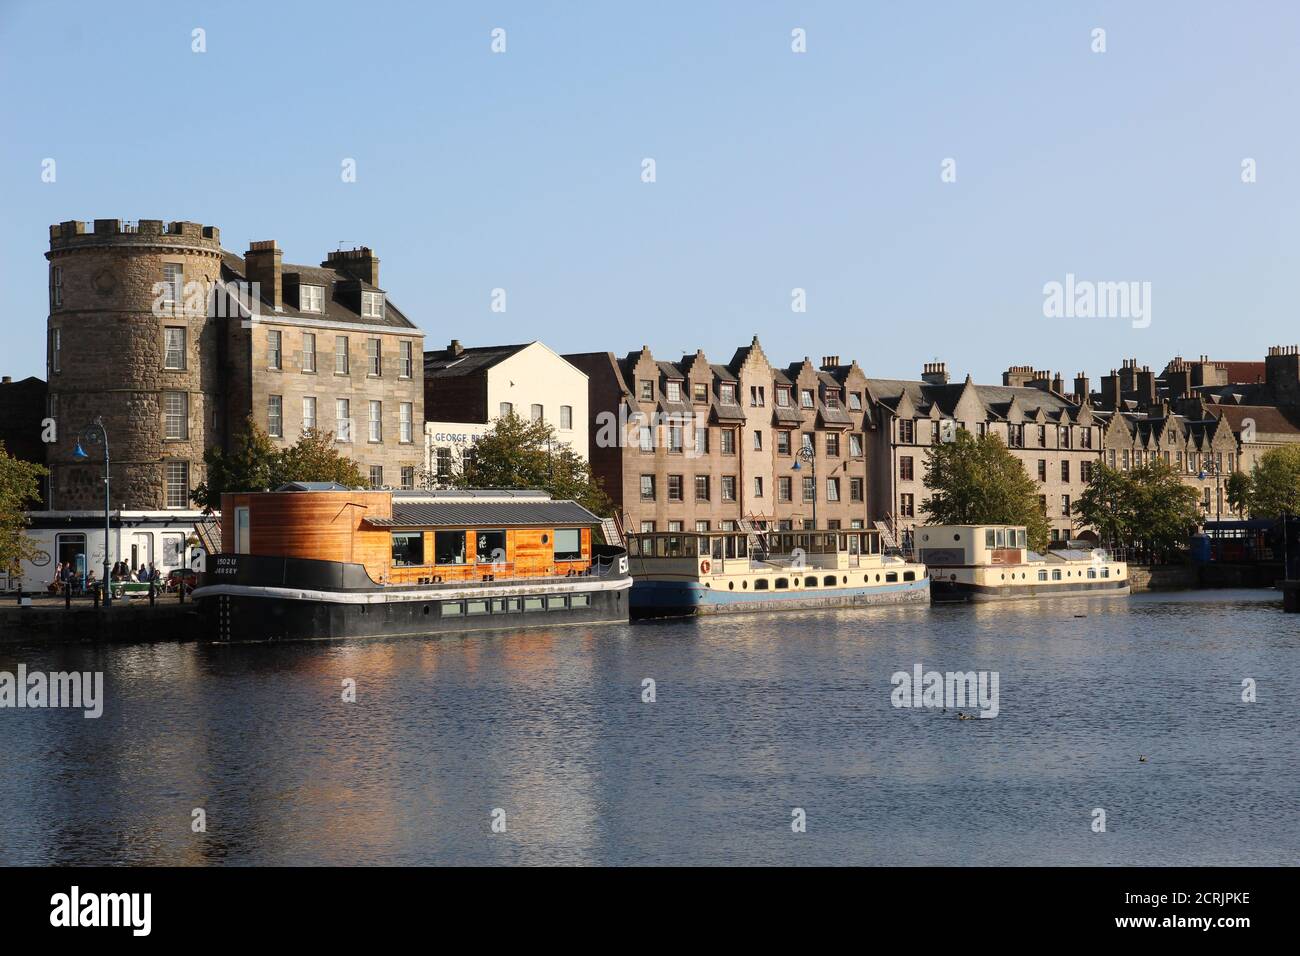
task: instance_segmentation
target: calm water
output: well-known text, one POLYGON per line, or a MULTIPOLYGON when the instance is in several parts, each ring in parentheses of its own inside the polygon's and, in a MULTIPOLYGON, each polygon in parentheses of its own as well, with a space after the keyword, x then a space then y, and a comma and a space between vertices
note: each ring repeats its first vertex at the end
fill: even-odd
POLYGON ((0 863, 279 864, 433 863, 1294 864, 1300 856, 1300 616, 1284 616, 1273 592, 1205 592, 986 607, 833 612, 421 640, 226 646, 28 647, 0 644, 0 670, 103 670, 107 704, 99 721, 71 711, 0 710, 0 863), (1000 715, 994 719, 958 721, 952 712, 894 709, 889 675, 918 663, 937 670, 994 670, 1000 673, 1000 715), (1244 677, 1258 680, 1258 703, 1239 701, 1244 677), (194 807, 206 808, 207 833, 190 832, 194 807), (1090 831, 1094 807, 1106 809, 1108 833, 1090 831), (790 831, 794 807, 807 811, 807 833, 790 831), (343 679, 357 681, 357 703, 341 701, 343 679), (493 808, 505 810, 506 833, 490 832, 493 808), (641 702, 646 677, 656 681, 656 703, 641 702))

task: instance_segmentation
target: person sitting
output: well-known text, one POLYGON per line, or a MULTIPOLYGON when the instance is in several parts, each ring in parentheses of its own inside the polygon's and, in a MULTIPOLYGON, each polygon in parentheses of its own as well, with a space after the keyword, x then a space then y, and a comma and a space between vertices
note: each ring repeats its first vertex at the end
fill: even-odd
POLYGON ((47 588, 48 593, 57 594, 61 592, 63 577, 63 563, 59 562, 55 568, 54 575, 47 588))

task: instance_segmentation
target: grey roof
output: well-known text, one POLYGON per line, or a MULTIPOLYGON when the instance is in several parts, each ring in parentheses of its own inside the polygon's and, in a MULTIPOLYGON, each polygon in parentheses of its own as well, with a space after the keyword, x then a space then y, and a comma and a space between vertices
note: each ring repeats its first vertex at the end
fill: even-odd
POLYGON ((394 498, 392 518, 369 517, 364 520, 372 527, 482 527, 593 525, 600 523, 600 518, 574 501, 478 502, 471 500, 436 502, 406 503, 394 498))
MULTIPOLYGON (((269 320, 279 317, 334 324, 341 323, 378 326, 389 326, 399 330, 404 329, 416 330, 416 326, 385 296, 384 317, 378 318, 361 316, 359 308, 355 308, 348 302, 349 296, 340 295, 341 287, 380 291, 375 287, 336 270, 322 267, 282 263, 282 277, 297 275, 301 285, 319 285, 325 288, 323 313, 300 311, 285 297, 280 311, 276 311, 270 301, 263 296, 262 303, 263 316, 269 320)), ((246 280, 247 276, 244 258, 222 249, 222 272, 224 280, 246 280)))
MULTIPOLYGON (((920 381, 868 378, 867 388, 875 398, 893 409, 897 408, 898 401, 905 392, 919 412, 928 412, 932 405, 937 405, 944 414, 951 415, 965 388, 965 383, 952 382, 940 385, 920 381)), ((1028 417, 1032 416, 1040 407, 1051 420, 1059 420, 1062 414, 1071 415, 1073 407, 1070 402, 1059 396, 1038 388, 994 385, 983 385, 972 383, 978 398, 990 412, 996 413, 998 407, 1008 408, 1013 398, 1028 417)))
POLYGON ((490 368, 528 347, 529 343, 521 344, 464 348, 458 353, 454 353, 448 349, 424 352, 424 362, 425 378, 449 378, 467 375, 490 368))
POLYGON ((317 491, 347 491, 354 490, 347 486, 336 482, 292 481, 281 485, 275 490, 280 492, 317 491))

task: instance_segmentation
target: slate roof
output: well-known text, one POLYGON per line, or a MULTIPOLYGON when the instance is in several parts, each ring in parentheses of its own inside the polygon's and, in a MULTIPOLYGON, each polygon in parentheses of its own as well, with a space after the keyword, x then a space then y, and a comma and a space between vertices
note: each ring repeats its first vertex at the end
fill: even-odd
MULTIPOLYGON (((262 297, 262 314, 269 320, 279 317, 329 324, 350 324, 392 327, 397 330, 417 328, 398 307, 385 297, 384 316, 380 318, 364 317, 359 312, 359 295, 356 309, 345 294, 341 295, 340 287, 359 288, 368 291, 383 291, 374 286, 332 269, 298 264, 282 263, 282 276, 298 275, 300 284, 324 286, 324 312, 302 312, 286 300, 278 313, 266 296, 262 297)), ((247 276, 244 258, 226 250, 222 250, 222 278, 226 281, 247 281, 247 276)))
POLYGON ((458 354, 447 349, 424 352, 424 373, 426 380, 432 378, 449 378, 467 375, 488 369, 523 350, 532 342, 522 344, 465 348, 458 354))
MULTIPOLYGON (((1014 398, 1026 417, 1033 417, 1040 407, 1050 421, 1076 418, 1079 408, 1065 399, 1041 389, 1029 387, 971 384, 992 420, 1003 419, 1014 398)), ((966 387, 965 383, 952 382, 941 385, 919 381, 867 378, 867 388, 876 399, 895 411, 903 394, 907 394, 918 413, 927 414, 932 406, 937 406, 944 415, 951 417, 966 387)))
POLYGON ((369 517, 364 520, 367 525, 380 528, 459 526, 482 528, 509 526, 532 526, 597 525, 601 519, 574 501, 488 501, 460 500, 403 502, 394 497, 392 518, 369 517))

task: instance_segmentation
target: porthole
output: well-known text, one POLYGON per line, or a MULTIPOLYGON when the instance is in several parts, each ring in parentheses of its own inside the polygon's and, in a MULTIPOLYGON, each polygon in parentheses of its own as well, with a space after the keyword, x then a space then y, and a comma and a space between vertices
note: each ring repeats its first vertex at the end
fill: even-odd
POLYGON ((728 584, 729 590, 734 590, 734 581, 729 581, 728 584))
POLYGON ((541 537, 541 543, 544 544, 548 543, 550 537, 544 533, 541 537))

